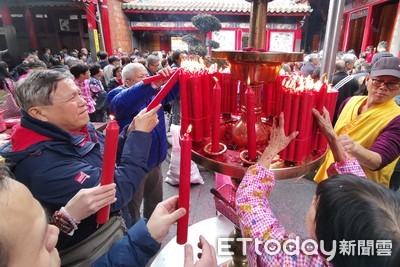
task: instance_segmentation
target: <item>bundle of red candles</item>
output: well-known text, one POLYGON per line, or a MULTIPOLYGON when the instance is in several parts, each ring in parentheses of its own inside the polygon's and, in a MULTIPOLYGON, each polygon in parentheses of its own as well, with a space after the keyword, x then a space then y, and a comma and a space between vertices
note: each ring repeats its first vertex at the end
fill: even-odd
POLYGON ((179 76, 180 86, 181 114, 181 129, 187 129, 188 125, 191 124, 193 128, 191 135, 194 142, 200 142, 211 137, 211 122, 217 121, 217 120, 211 116, 218 116, 218 121, 220 114, 233 113, 237 111, 237 84, 233 81, 230 73, 218 73, 220 72, 211 73, 205 69, 192 70, 188 68, 183 68, 179 76), (221 97, 217 99, 213 97, 213 89, 218 82, 221 92, 221 97), (217 105, 221 108, 219 114, 212 115, 217 105))
POLYGON ((272 116, 276 116, 283 112, 285 119, 285 133, 288 134, 294 131, 298 131, 299 133, 295 140, 290 143, 289 146, 280 153, 280 158, 288 161, 301 163, 309 157, 313 150, 325 150, 327 145, 325 138, 319 133, 313 118, 312 109, 315 108, 321 113, 324 106, 329 111, 332 117, 334 110, 338 92, 334 90, 325 82, 319 82, 314 83, 312 79, 297 75, 290 76, 280 76, 275 83, 269 83, 264 85, 263 92, 263 111, 267 117, 272 116))

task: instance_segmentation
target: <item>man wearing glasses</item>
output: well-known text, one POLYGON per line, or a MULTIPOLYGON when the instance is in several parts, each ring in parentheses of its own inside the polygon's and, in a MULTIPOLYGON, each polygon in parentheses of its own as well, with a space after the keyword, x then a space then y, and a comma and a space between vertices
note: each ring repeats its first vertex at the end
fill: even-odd
POLYGON ((145 66, 149 76, 153 76, 157 74, 157 73, 160 69, 160 65, 161 59, 157 56, 153 55, 149 55, 147 58, 146 62, 146 66, 145 66))
MULTIPOLYGON (((396 57, 387 57, 381 59, 374 64, 369 75, 366 76, 367 96, 355 96, 350 98, 343 102, 341 112, 333 130, 332 127, 332 138, 337 138, 349 155, 356 158, 360 163, 367 177, 387 187, 392 186, 391 177, 400 154, 400 107, 394 102, 394 97, 400 93, 400 59, 396 57)), ((325 173, 327 169, 333 161, 333 157, 331 152, 328 148, 326 159, 315 176, 314 181, 319 182, 327 178, 325 173)))

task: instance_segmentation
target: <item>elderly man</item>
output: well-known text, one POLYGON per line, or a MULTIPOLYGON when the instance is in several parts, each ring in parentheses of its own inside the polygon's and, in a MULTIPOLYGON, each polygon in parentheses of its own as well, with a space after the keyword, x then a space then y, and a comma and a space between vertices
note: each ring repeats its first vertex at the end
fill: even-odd
MULTIPOLYGON (((400 92, 400 59, 396 57, 387 57, 381 59, 375 63, 370 74, 366 76, 366 85, 368 92, 368 96, 355 96, 345 101, 342 109, 335 126, 331 131, 335 131, 346 152, 357 159, 362 167, 368 178, 389 188, 390 180, 400 153, 400 109, 394 101, 394 97, 400 92)), ((326 179, 326 170, 333 161, 333 155, 329 149, 326 158, 315 177, 314 181, 319 182, 326 179)))
MULTIPOLYGON (((64 206, 80 189, 93 187, 99 185, 102 168, 102 154, 104 146, 104 137, 89 121, 86 102, 82 97, 79 89, 69 75, 54 71, 47 70, 33 72, 17 85, 15 92, 18 103, 22 109, 22 116, 21 123, 17 125, 12 136, 12 141, 0 148, 0 153, 8 163, 14 164, 14 173, 18 180, 27 186, 31 191, 34 197, 40 201, 44 207, 52 213, 64 206)), ((131 199, 147 171, 147 161, 151 144, 151 136, 149 132, 158 124, 157 109, 146 113, 142 110, 129 125, 123 129, 119 142, 118 164, 114 175, 117 186, 116 201, 111 207, 111 212, 122 211, 128 227, 131 225, 131 219, 125 206, 131 199)), ((91 216, 81 222, 79 228, 72 237, 66 235, 62 236, 57 244, 58 248, 67 248, 84 239, 98 229, 95 216, 91 216)))
POLYGON ((346 62, 343 60, 337 60, 335 64, 335 72, 332 80, 332 84, 337 91, 338 89, 338 97, 336 102, 334 114, 332 122, 334 126, 338 117, 339 108, 343 102, 345 100, 349 97, 354 96, 356 92, 357 92, 359 88, 358 84, 353 75, 349 75, 346 68, 346 62))
POLYGON ((314 53, 308 56, 308 59, 301 68, 301 72, 304 77, 312 75, 316 68, 316 67, 319 63, 320 59, 318 54, 314 53))
POLYGON ((345 63, 345 70, 347 74, 351 75, 353 74, 353 70, 355 63, 357 59, 357 58, 354 54, 348 53, 347 53, 342 56, 342 59, 345 63))
POLYGON ((377 49, 378 53, 375 53, 372 58, 371 64, 375 64, 379 59, 386 57, 394 57, 392 56, 394 55, 387 51, 388 45, 389 44, 385 41, 382 41, 378 43, 377 49))
POLYGON ((149 75, 149 76, 153 76, 156 75, 160 68, 160 64, 161 60, 158 56, 154 55, 149 55, 146 60, 146 68, 149 75))
MULTIPOLYGON (((142 109, 146 107, 157 93, 159 89, 154 84, 144 85, 141 81, 148 75, 144 66, 139 63, 130 63, 125 66, 122 71, 122 78, 124 85, 109 92, 107 99, 111 113, 115 115, 118 123, 122 127, 128 124, 137 113, 142 109)), ((159 123, 151 133, 152 137, 152 141, 149 158, 147 165, 149 169, 149 173, 144 179, 139 190, 135 195, 134 199, 129 205, 129 209, 134 220, 140 219, 140 208, 143 197, 144 199, 144 206, 143 217, 148 218, 151 214, 156 206, 163 198, 163 193, 162 188, 163 180, 161 170, 161 163, 165 160, 167 153, 167 141, 164 116, 164 108, 159 108, 158 113, 159 123)), ((179 86, 175 85, 171 92, 167 95, 162 104, 167 103, 178 97, 179 91, 179 86)), ((168 68, 159 71, 165 75, 169 75, 173 69, 168 68)))

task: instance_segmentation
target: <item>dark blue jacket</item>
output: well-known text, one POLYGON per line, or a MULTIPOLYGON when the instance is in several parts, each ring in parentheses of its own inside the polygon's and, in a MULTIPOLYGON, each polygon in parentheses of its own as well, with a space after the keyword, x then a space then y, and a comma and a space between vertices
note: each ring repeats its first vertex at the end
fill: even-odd
MULTIPOLYGON (((145 85, 141 82, 129 88, 122 86, 110 91, 107 98, 109 108, 112 114, 115 115, 117 121, 120 127, 122 128, 129 124, 136 115, 151 102, 152 98, 156 95, 158 91, 152 88, 151 84, 145 85)), ((150 169, 160 164, 165 160, 167 153, 167 141, 163 106, 158 111, 159 124, 151 131, 152 141, 147 167, 150 169)), ((177 83, 161 103, 166 104, 177 98, 179 95, 179 85, 177 83)))
POLYGON ((115 243, 113 245, 110 250, 95 262, 91 267, 110 267, 108 266, 117 267, 141 267, 146 266, 151 257, 155 255, 160 248, 160 244, 153 239, 148 231, 145 219, 140 219, 137 223, 128 230, 127 234, 115 243))
MULTIPOLYGON (((14 164, 13 171, 16 179, 24 184, 29 188, 33 195, 51 214, 66 204, 80 189, 93 187, 99 184, 101 175, 102 161, 102 153, 104 141, 103 134, 95 130, 91 122, 81 130, 87 135, 71 134, 50 123, 38 120, 30 116, 25 111, 20 126, 18 125, 13 133, 12 142, 0 147, 0 155, 6 158, 6 162, 14 164)), ((147 161, 151 144, 151 135, 145 132, 133 131, 125 138, 124 133, 120 135, 118 156, 119 160, 116 168, 114 177, 117 188, 116 196, 117 200, 111 207, 111 213, 122 209, 128 227, 133 223, 125 206, 129 202, 144 176, 148 172, 147 161)), ((96 216, 92 215, 80 223, 79 228, 72 237, 61 234, 57 246, 60 250, 69 247, 85 238, 97 229, 96 216)))

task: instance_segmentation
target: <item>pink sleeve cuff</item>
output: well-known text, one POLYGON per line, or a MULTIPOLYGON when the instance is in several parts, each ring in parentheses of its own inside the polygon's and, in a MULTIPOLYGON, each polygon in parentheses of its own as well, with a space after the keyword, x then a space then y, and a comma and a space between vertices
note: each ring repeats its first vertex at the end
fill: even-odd
POLYGON ((333 162, 327 170, 328 177, 336 174, 351 174, 363 177, 367 177, 366 176, 361 167, 359 163, 356 159, 346 159, 344 161, 338 162, 333 162))

